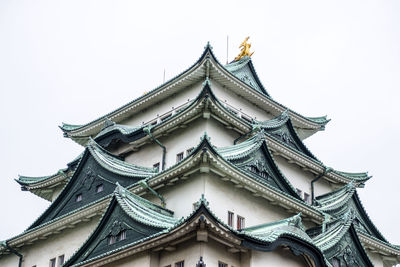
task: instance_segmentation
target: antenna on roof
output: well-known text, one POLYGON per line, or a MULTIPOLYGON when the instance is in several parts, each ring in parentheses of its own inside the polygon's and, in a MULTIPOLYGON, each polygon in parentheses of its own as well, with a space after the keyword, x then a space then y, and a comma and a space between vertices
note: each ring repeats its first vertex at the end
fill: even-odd
POLYGON ((228 52, 229 44, 228 46, 229 42, 229 37, 227 34, 227 51, 226 60, 226 64, 228 64, 228 52))
POLYGON ((164 67, 163 79, 163 83, 165 83, 165 69, 164 67))

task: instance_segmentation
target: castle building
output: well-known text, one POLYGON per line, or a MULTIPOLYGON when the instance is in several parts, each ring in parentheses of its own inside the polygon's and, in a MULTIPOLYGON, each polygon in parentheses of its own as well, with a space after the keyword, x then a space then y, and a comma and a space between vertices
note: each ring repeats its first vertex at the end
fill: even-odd
POLYGON ((400 262, 400 247, 389 243, 371 221, 363 207, 357 193, 371 177, 366 173, 348 173, 326 166, 304 146, 303 140, 324 129, 329 120, 325 117, 312 118, 301 115, 274 100, 259 79, 251 59, 250 44, 243 42, 241 53, 230 64, 222 65, 213 54, 212 48, 208 43, 199 59, 187 70, 153 90, 117 109, 85 125, 64 124, 60 127, 66 137, 82 146, 82 153, 53 175, 38 177, 20 176, 17 180, 21 188, 49 201, 50 205, 24 232, 2 242, 0 248, 0 266, 20 266, 27 267, 84 266, 213 267, 306 266, 392 266, 400 262))

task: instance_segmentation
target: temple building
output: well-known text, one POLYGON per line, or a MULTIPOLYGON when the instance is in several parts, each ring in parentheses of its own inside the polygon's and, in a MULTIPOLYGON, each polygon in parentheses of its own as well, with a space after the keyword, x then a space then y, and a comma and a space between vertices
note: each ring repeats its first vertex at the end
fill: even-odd
POLYGON ((255 71, 247 38, 242 44, 240 54, 229 64, 223 65, 215 57, 211 46, 207 44, 201 56, 190 68, 158 87, 107 114, 84 125, 62 124, 63 135, 82 146, 82 153, 54 174, 41 177, 19 176, 16 180, 21 186, 22 191, 28 191, 50 202, 49 207, 22 233, 0 243, 0 266, 43 267, 67 266, 214 267, 317 266, 339 267, 348 266, 392 266, 400 262, 400 246, 391 244, 374 225, 364 208, 357 193, 371 178, 367 173, 348 173, 326 166, 304 145, 303 140, 324 129, 329 121, 326 117, 306 117, 286 107, 272 98, 255 71))

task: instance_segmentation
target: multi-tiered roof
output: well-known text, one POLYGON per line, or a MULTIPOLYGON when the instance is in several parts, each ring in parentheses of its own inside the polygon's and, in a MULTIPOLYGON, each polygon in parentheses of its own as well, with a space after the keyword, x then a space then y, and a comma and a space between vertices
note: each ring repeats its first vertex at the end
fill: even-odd
POLYGON ((366 248, 399 260, 400 247, 390 244, 374 226, 364 209, 356 192, 371 177, 366 173, 346 173, 329 168, 313 155, 301 140, 323 129, 329 120, 324 117, 311 118, 300 115, 272 99, 258 77, 250 57, 246 56, 225 66, 219 63, 213 54, 211 46, 207 45, 203 53, 196 63, 185 71, 157 88, 119 108, 93 121, 83 125, 62 124, 61 128, 65 136, 85 147, 82 154, 54 175, 39 177, 20 176, 17 181, 25 189, 52 202, 48 209, 23 233, 6 241, 0 252, 4 254, 15 248, 34 243, 43 238, 57 233, 84 220, 102 214, 101 220, 86 241, 67 262, 65 266, 78 266, 96 263, 107 257, 109 262, 124 255, 132 255, 146 249, 168 249, 171 243, 178 243, 186 234, 195 233, 201 240, 201 232, 206 228, 210 235, 221 239, 234 251, 244 251, 248 249, 271 251, 282 245, 288 246, 295 255, 304 255, 318 266, 372 266, 366 248), (193 172, 214 173, 219 178, 264 199, 273 205, 298 215, 278 221, 236 230, 215 216, 208 205, 206 199, 202 197, 191 214, 181 218, 174 217, 174 212, 163 207, 165 201, 156 189, 167 187, 173 190, 174 184, 182 180, 190 179, 193 172), (157 142, 156 136, 175 131, 199 117, 212 118, 241 135, 231 146, 215 147, 206 132, 188 155, 176 164, 166 167, 163 160, 161 169, 143 167, 123 161, 125 156, 150 142, 157 142), (304 201, 291 183, 281 171, 275 160, 276 155, 282 157, 340 188, 332 192, 319 196, 311 203, 304 201), (185 89, 189 84, 202 82, 201 90, 194 99, 157 119, 133 126, 122 124, 126 119, 140 113, 156 103, 185 89), (213 90, 212 81, 216 81, 260 108, 274 118, 264 121, 257 120, 218 99, 213 90), (146 192, 154 196, 162 205, 157 205, 141 197, 146 192), (307 230, 302 222, 302 218, 317 226, 307 230), (109 152, 125 145, 130 145, 116 153, 109 152), (122 241, 109 244, 109 240, 122 241))

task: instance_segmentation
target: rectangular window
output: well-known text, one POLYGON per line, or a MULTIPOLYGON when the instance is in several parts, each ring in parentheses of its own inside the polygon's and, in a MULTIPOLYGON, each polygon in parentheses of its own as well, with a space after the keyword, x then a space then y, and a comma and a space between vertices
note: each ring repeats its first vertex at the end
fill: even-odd
POLYGON ((109 245, 110 245, 114 244, 116 241, 116 236, 109 236, 109 243, 108 241, 109 245))
POLYGON ((82 194, 80 193, 81 194, 77 194, 75 200, 75 202, 79 202, 82 201, 82 194))
POLYGON ((63 265, 64 263, 64 255, 60 255, 59 257, 58 255, 58 265, 59 267, 63 265))
POLYGON ((228 225, 232 227, 233 227, 234 217, 234 213, 230 211, 228 211, 228 225))
POLYGON ((184 261, 180 261, 180 262, 175 263, 175 267, 184 267, 184 261))
POLYGON ((125 240, 126 238, 126 231, 125 230, 121 231, 118 235, 118 241, 125 240))
POLYGON ((154 164, 153 163, 153 167, 157 173, 160 171, 160 163, 159 162, 154 164))
POLYGON ((194 148, 192 148, 194 147, 190 148, 186 150, 186 154, 188 155, 192 152, 194 148))
POLYGON ((237 230, 243 229, 245 226, 245 218, 238 215, 237 218, 237 230))
POLYGON ((220 261, 218 263, 218 267, 228 267, 228 264, 224 263, 220 261))
POLYGON ((176 159, 177 163, 183 160, 184 154, 183 152, 179 153, 178 152, 176 159))
POLYGON ((100 184, 96 186, 96 193, 99 193, 103 191, 104 189, 103 184, 100 184))
POLYGON ((297 194, 301 197, 302 195, 302 190, 301 190, 297 188, 296 189, 297 194))
POLYGON ((49 263, 49 267, 56 267, 56 258, 51 258, 53 259, 50 259, 49 263))
POLYGON ((311 204, 311 199, 309 194, 304 192, 304 201, 309 204, 311 204))

